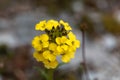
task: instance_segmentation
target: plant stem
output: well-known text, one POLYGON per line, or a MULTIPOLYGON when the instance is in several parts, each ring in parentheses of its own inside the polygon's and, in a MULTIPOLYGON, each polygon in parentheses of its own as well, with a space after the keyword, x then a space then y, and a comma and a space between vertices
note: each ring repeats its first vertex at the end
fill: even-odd
MULTIPOLYGON (((89 77, 88 71, 87 68, 86 56, 85 51, 85 29, 81 29, 82 31, 82 55, 83 59, 84 71, 86 79, 86 80, 90 80, 89 77)), ((84 27, 85 26, 81 27, 84 28, 84 27)))
POLYGON ((54 70, 53 69, 49 69, 48 72, 48 79, 46 80, 54 80, 54 70))

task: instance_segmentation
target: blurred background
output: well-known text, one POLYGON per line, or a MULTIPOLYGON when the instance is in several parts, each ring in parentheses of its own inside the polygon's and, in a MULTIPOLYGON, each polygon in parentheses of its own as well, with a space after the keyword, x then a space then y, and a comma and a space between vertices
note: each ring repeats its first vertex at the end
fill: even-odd
MULTIPOLYGON (((41 34, 40 33, 40 32, 34 30, 35 24, 42 20, 46 20, 51 19, 59 20, 62 19, 67 22, 72 26, 74 32, 79 40, 81 41, 82 39, 80 28, 81 23, 86 23, 88 27, 87 31, 86 32, 86 40, 85 38, 86 43, 85 45, 87 62, 89 73, 90 80, 120 80, 120 0, 0 0, 0 80, 45 80, 40 74, 34 67, 37 66, 44 70, 45 69, 41 63, 36 62, 34 58, 32 56, 34 50, 31 46, 31 41, 35 35, 41 34)), ((54 78, 54 80, 84 80, 83 68, 82 64, 83 60, 82 59, 81 48, 80 48, 76 51, 76 55, 75 57, 69 64, 65 64, 55 71, 54 78)))

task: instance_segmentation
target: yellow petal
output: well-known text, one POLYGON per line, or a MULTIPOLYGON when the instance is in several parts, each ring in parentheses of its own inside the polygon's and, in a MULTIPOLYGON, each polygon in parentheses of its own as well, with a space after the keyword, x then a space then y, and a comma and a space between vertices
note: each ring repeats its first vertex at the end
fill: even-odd
POLYGON ((50 30, 54 27, 53 26, 51 23, 47 23, 46 25, 46 29, 49 30, 50 30))
POLYGON ((40 38, 41 37, 37 36, 32 40, 32 45, 35 49, 39 51, 42 50, 42 46, 40 42, 40 38))
POLYGON ((49 59, 51 61, 55 61, 56 60, 56 56, 52 54, 50 54, 49 59))
POLYGON ((54 43, 50 43, 49 46, 49 50, 56 51, 57 45, 54 43))
POLYGON ((64 28, 66 29, 64 30, 72 30, 72 28, 68 25, 67 24, 64 28))
POLYGON ((65 43, 70 46, 72 46, 72 41, 70 40, 66 40, 65 43))
POLYGON ((76 40, 76 36, 71 32, 69 32, 68 35, 69 39, 73 41, 76 40))
POLYGON ((57 67, 58 65, 58 61, 56 60, 53 62, 51 62, 51 68, 53 68, 53 69, 57 67))
POLYGON ((66 63, 70 62, 70 57, 66 55, 63 55, 61 59, 62 61, 62 62, 66 63))
POLYGON ((57 46, 57 50, 59 53, 63 53, 63 48, 62 50, 61 46, 57 46))
POLYGON ((34 51, 33 56, 37 61, 43 61, 44 59, 43 55, 41 53, 35 52, 34 51))
POLYGON ((58 61, 56 59, 55 61, 47 62, 49 63, 45 64, 45 67, 48 69, 53 69, 57 67, 58 65, 58 61))
POLYGON ((42 21, 40 23, 36 24, 35 29, 35 30, 39 30, 44 31, 45 29, 46 20, 42 21))
POLYGON ((48 50, 47 50, 43 52, 43 56, 45 59, 49 59, 50 55, 51 52, 48 50))
POLYGON ((68 51, 68 46, 66 45, 61 45, 61 48, 66 51, 67 49, 68 51))
POLYGON ((40 37, 42 42, 47 41, 49 40, 49 36, 46 34, 42 34, 40 37))
POLYGON ((44 41, 42 44, 43 48, 47 48, 49 46, 49 42, 48 41, 44 41))
POLYGON ((76 47, 72 45, 73 46, 69 46, 68 49, 69 52, 75 52, 76 51, 76 47))
POLYGON ((51 61, 55 61, 56 60, 56 56, 52 54, 49 50, 47 50, 43 52, 43 57, 48 60, 51 61))
POLYGON ((80 46, 80 41, 79 40, 75 40, 73 44, 76 48, 79 48, 80 46))
POLYGON ((66 36, 62 36, 61 39, 61 43, 65 43, 67 39, 67 37, 66 36))
POLYGON ((55 51, 52 53, 56 56, 60 55, 61 53, 57 51, 55 51))
POLYGON ((72 29, 67 22, 65 22, 62 20, 60 20, 60 24, 62 24, 64 26, 65 30, 72 30, 72 29))
POLYGON ((57 26, 59 23, 57 21, 53 20, 49 20, 46 25, 46 29, 49 30, 50 30, 54 27, 58 27, 57 26))
POLYGON ((74 52, 68 52, 68 54, 67 54, 70 58, 74 58, 75 54, 74 52))
POLYGON ((61 37, 58 37, 55 39, 57 44, 60 45, 61 43, 61 37))
POLYGON ((54 28, 57 28, 57 26, 61 25, 57 22, 59 21, 53 20, 49 21, 51 22, 52 26, 54 26, 54 28))

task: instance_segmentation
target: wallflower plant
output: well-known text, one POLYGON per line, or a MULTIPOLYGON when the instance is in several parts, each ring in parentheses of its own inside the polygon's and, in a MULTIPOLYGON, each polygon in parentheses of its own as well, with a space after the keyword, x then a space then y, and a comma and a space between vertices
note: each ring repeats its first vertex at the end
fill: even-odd
POLYGON ((45 32, 46 33, 35 36, 33 40, 32 41, 32 45, 35 50, 33 54, 33 56, 38 62, 42 62, 47 69, 53 69, 57 67, 59 63, 57 59, 57 56, 60 56, 61 60, 63 63, 67 63, 71 61, 70 60, 74 58, 75 53, 76 49, 80 47, 80 41, 76 39, 76 37, 74 33, 73 34, 71 26, 68 23, 63 21, 63 20, 58 21, 54 20, 47 20, 49 21, 43 20, 36 24, 35 29, 36 30, 45 32))

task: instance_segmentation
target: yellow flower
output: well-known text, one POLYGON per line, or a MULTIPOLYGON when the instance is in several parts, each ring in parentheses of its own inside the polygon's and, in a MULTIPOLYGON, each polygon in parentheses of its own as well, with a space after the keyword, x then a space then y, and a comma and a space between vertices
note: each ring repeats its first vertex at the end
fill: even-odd
POLYGON ((41 37, 37 36, 32 40, 32 45, 35 49, 39 51, 42 50, 42 46, 40 42, 40 38, 41 37))
POLYGON ((70 46, 72 46, 72 41, 68 39, 68 40, 65 41, 66 44, 70 46))
POLYGON ((44 58, 42 54, 37 52, 35 52, 34 51, 33 56, 37 61, 44 61, 44 58))
POLYGON ((61 48, 65 51, 69 50, 68 49, 68 46, 64 44, 65 45, 61 45, 61 48))
POLYGON ((46 20, 45 20, 41 21, 41 22, 37 24, 36 23, 35 30, 39 30, 44 31, 46 27, 45 28, 46 22, 46 20))
POLYGON ((49 50, 56 51, 57 45, 54 43, 50 43, 49 46, 49 50))
POLYGON ((71 62, 70 61, 73 57, 74 59, 74 52, 66 52, 65 54, 64 52, 64 56, 63 54, 61 60, 65 63, 71 62))
POLYGON ((66 36, 62 36, 61 39, 61 43, 66 43, 64 42, 68 39, 67 38, 66 36))
POLYGON ((67 23, 62 20, 60 20, 60 24, 62 24, 64 26, 65 30, 72 30, 72 28, 70 27, 68 23, 67 23))
POLYGON ((73 41, 76 40, 76 36, 71 32, 68 33, 68 38, 73 41))
POLYGON ((43 56, 44 58, 49 60, 50 61, 55 61, 56 57, 55 55, 51 54, 52 53, 48 50, 47 50, 43 52, 43 56))
POLYGON ((67 54, 71 59, 74 58, 75 53, 73 52, 68 52, 67 54))
POLYGON ((63 55, 61 59, 62 61, 62 62, 66 63, 70 62, 70 57, 66 55, 63 55))
POLYGON ((51 30, 54 26, 54 28, 58 28, 56 27, 60 25, 59 24, 58 21, 53 20, 49 20, 46 25, 46 29, 49 30, 51 30))
POLYGON ((60 55, 61 53, 57 51, 55 51, 52 53, 56 56, 60 55))
POLYGON ((64 51, 62 47, 61 46, 57 46, 57 50, 59 53, 63 53, 64 51))
POLYGON ((42 42, 47 41, 49 40, 49 36, 46 34, 42 34, 40 37, 42 42))
POLYGON ((49 22, 47 22, 46 27, 47 30, 51 30, 53 27, 51 23, 49 22))
POLYGON ((49 37, 47 34, 42 34, 41 36, 37 36, 33 39, 32 44, 32 45, 35 49, 39 51, 43 49, 41 48, 45 48, 49 46, 49 41, 48 43, 49 37))
POLYGON ((51 67, 53 69, 57 67, 58 65, 58 61, 57 60, 53 61, 50 61, 52 62, 48 61, 44 63, 46 68, 50 69, 51 67))
POLYGON ((56 27, 61 25, 57 22, 59 21, 53 20, 51 20, 51 22, 55 29, 56 28, 58 28, 56 27))
POLYGON ((76 39, 75 33, 74 35, 71 31, 72 30, 71 26, 68 23, 63 21, 64 20, 60 20, 59 22, 55 20, 52 19, 47 21, 45 20, 42 21, 37 24, 36 23, 35 29, 38 30, 43 31, 46 33, 39 35, 41 36, 36 36, 32 41, 32 45, 35 49, 35 53, 34 51, 33 56, 37 61, 39 61, 43 62, 45 67, 49 69, 52 68, 52 69, 57 67, 58 66, 58 62, 56 57, 58 56, 62 56, 61 57, 62 62, 67 63, 73 58, 74 58, 75 52, 78 47, 80 47, 80 41, 76 39))
POLYGON ((63 37, 57 37, 56 40, 57 45, 58 43, 57 50, 58 52, 62 54, 64 54, 62 53, 68 49, 68 45, 66 45, 66 41, 68 40, 66 36, 61 36, 63 37))
POLYGON ((60 52, 57 51, 57 47, 58 47, 56 43, 50 43, 49 46, 49 50, 54 51, 52 52, 55 56, 60 55, 60 52))
POLYGON ((49 46, 49 42, 47 41, 43 42, 42 43, 43 48, 47 48, 49 46))
POLYGON ((79 40, 75 40, 73 43, 73 47, 74 46, 77 48, 81 47, 80 46, 80 41, 79 40))
POLYGON ((75 52, 76 51, 76 47, 72 45, 73 46, 69 46, 68 49, 69 52, 75 52))
POLYGON ((60 45, 62 42, 61 41, 61 37, 57 37, 56 39, 56 43, 60 45))
POLYGON ((56 43, 59 45, 65 43, 67 39, 65 36, 61 36, 63 37, 57 37, 56 39, 56 43))

